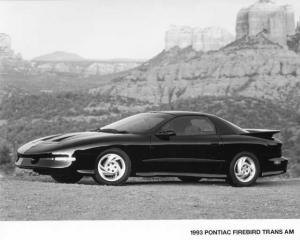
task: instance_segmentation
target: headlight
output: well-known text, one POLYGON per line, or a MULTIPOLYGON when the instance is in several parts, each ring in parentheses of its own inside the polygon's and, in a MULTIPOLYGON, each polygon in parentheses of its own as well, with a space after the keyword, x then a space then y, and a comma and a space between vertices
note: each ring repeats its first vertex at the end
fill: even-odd
POLYGON ((52 155, 54 160, 57 161, 75 161, 76 159, 77 158, 73 157, 73 152, 75 151, 67 151, 65 152, 53 152, 52 155))

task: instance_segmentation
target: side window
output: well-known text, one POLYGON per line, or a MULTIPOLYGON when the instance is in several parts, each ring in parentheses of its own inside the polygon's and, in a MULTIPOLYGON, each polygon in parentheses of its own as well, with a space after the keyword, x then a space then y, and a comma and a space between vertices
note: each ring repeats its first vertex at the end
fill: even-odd
POLYGON ((173 130, 175 131, 177 136, 199 135, 207 135, 216 134, 215 126, 214 125, 207 117, 197 116, 188 116, 186 117, 178 117, 172 120, 164 125, 161 130, 173 130))
POLYGON ((191 123, 192 127, 196 127, 201 135, 205 135, 216 134, 216 132, 214 124, 206 117, 199 117, 191 120, 191 123))

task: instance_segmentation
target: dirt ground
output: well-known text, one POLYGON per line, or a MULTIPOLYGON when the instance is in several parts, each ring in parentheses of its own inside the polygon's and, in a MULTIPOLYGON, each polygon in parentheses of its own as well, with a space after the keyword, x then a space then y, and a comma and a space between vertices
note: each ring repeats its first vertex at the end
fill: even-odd
POLYGON ((278 180, 267 179, 259 180, 255 186, 248 188, 233 188, 223 181, 203 180, 198 183, 183 183, 175 179, 159 180, 132 179, 124 186, 115 187, 96 185, 91 178, 84 178, 77 184, 62 184, 53 182, 50 178, 37 176, 24 178, 0 178, 0 220, 74 220, 131 219, 232 219, 259 218, 300 218, 300 179, 278 180))

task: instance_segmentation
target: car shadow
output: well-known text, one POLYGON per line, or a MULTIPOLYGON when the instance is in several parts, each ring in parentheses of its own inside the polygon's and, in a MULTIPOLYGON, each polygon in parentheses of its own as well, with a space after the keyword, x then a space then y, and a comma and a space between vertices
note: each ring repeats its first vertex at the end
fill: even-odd
MULTIPOLYGON (((223 179, 203 179, 198 182, 191 183, 189 182, 183 182, 179 180, 175 179, 165 179, 167 180, 161 179, 154 179, 156 180, 151 179, 147 180, 148 179, 138 179, 132 178, 127 181, 124 185, 125 186, 161 186, 166 185, 170 186, 174 185, 175 186, 225 186, 232 187, 228 182, 227 180, 223 179)), ((264 179, 265 180, 259 180, 252 186, 250 187, 274 187, 287 184, 285 183, 287 182, 280 179, 276 180, 272 179, 268 180, 264 179)), ((85 185, 99 185, 92 179, 86 178, 81 180, 78 184, 85 185)), ((295 180, 295 184, 300 184, 298 183, 300 182, 295 180)), ((288 180, 291 181, 293 180, 288 180)))
POLYGON ((262 179, 264 180, 260 180, 254 184, 254 186, 259 187, 269 187, 285 185, 286 185, 288 181, 290 185, 291 184, 299 185, 299 180, 297 179, 272 179, 266 180, 268 179, 262 179))
MULTIPOLYGON (((175 178, 173 179, 166 179, 160 178, 154 179, 148 178, 150 179, 138 178, 130 178, 123 186, 151 186, 149 185, 157 186, 161 185, 191 186, 225 186, 232 187, 226 180, 222 179, 203 179, 198 182, 191 183, 187 182, 183 182, 175 178)), ((277 179, 263 179, 258 181, 251 187, 272 187, 276 186, 285 185, 287 180, 277 179)), ((54 181, 51 177, 41 176, 32 176, 30 177, 17 177, 12 179, 25 181, 28 182, 33 182, 54 183, 59 184, 54 181)), ((90 177, 85 177, 76 184, 81 185, 87 185, 104 186, 97 183, 90 177)), ((292 179, 287 181, 295 184, 299 184, 299 180, 294 180, 292 179)))
POLYGON ((220 181, 216 181, 210 180, 208 181, 202 180, 198 182, 183 182, 179 180, 168 180, 152 181, 148 181, 145 180, 141 181, 130 181, 125 184, 126 185, 130 186, 147 185, 178 185, 183 186, 187 185, 191 186, 208 185, 215 185, 224 186, 228 184, 224 181, 226 180, 220 181))

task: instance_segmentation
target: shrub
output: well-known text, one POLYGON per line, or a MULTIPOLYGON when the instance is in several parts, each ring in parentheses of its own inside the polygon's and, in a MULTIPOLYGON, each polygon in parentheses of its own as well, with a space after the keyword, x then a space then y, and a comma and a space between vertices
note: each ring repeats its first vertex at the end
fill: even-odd
POLYGON ((7 164, 10 164, 11 162, 11 152, 10 148, 6 142, 5 141, 1 141, 0 144, 0 166, 7 164))

